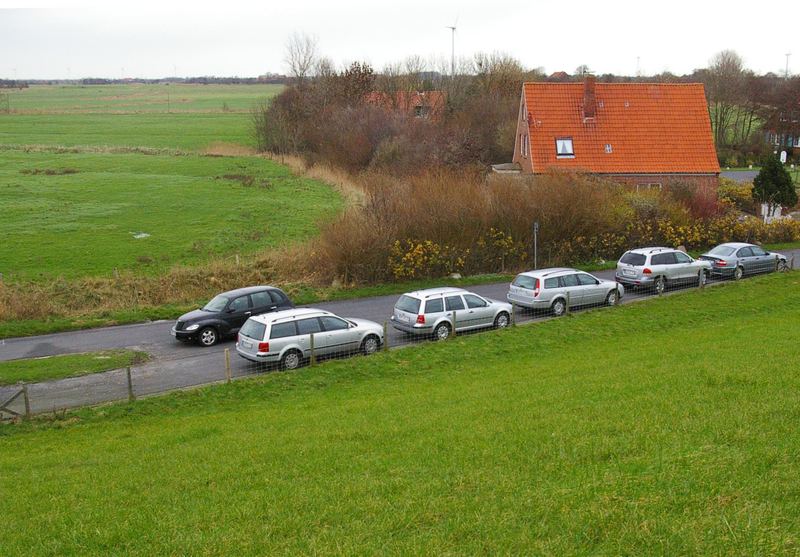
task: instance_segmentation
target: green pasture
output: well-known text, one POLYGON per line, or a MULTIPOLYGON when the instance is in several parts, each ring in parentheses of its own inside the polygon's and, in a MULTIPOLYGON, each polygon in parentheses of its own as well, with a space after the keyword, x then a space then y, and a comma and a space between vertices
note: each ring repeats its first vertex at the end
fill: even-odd
POLYGON ((340 361, 137 402, 85 410, 60 418, 0 426, 0 545, 8 555, 153 554, 266 555, 331 554, 534 555, 796 555, 800 549, 800 428, 800 377, 795 364, 800 337, 800 276, 790 272, 501 331, 462 336, 447 342, 340 361))
POLYGON ((142 363, 148 359, 148 354, 140 351, 120 349, 95 352, 63 355, 40 358, 0 361, 0 386, 13 384, 21 381, 28 382, 36 382, 66 378, 117 369, 142 363))

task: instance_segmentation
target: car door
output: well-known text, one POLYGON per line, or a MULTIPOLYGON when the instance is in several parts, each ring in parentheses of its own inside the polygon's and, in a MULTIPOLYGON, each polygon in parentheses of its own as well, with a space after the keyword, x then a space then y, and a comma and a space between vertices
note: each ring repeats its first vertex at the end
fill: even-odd
POLYGON ((263 291, 251 293, 252 310, 252 314, 256 315, 277 310, 277 306, 270 295, 269 291, 263 291))
POLYGON ((300 339, 304 341, 301 345, 306 353, 305 356, 310 356, 310 337, 314 334, 314 348, 315 354, 321 354, 324 348, 318 346, 321 341, 324 345, 324 335, 320 334, 322 329, 319 318, 315 317, 300 319, 296 320, 297 333, 300 339))
POLYGON ((451 321, 453 320, 453 313, 455 313, 455 322, 454 326, 456 330, 460 330, 467 329, 474 325, 472 324, 465 305, 461 295, 450 295, 445 297, 445 309, 451 321))
POLYGON ((775 259, 767 254, 761 247, 753 246, 749 249, 751 249, 754 261, 754 267, 757 272, 768 272, 775 269, 775 259))
POLYGON ((323 332, 319 334, 320 340, 319 344, 321 353, 328 354, 341 354, 353 352, 358 349, 360 331, 345 320, 335 316, 323 316, 319 318, 322 324, 323 332))
POLYGON ((697 271, 693 263, 693 259, 683 252, 674 252, 674 256, 676 261, 674 274, 676 279, 683 280, 687 280, 697 276, 697 271))
POLYGON ((757 265, 751 249, 750 247, 743 247, 738 250, 736 254, 740 265, 745 273, 751 273, 755 272, 754 269, 757 265))
POLYGON ((241 328, 244 323, 252 314, 252 307, 249 295, 243 295, 232 299, 229 303, 224 316, 224 320, 228 326, 230 334, 234 334, 241 328))
POLYGON ((662 276, 668 279, 672 279, 674 271, 675 258, 672 252, 667 252, 665 253, 658 253, 651 256, 651 270, 653 276, 662 276))
POLYGON ((561 287, 565 296, 568 294, 569 304, 570 307, 578 306, 582 304, 583 294, 578 276, 577 274, 571 273, 559 277, 561 287))
POLYGON ((603 303, 605 300, 605 291, 600 285, 600 281, 594 277, 586 273, 580 273, 578 276, 582 298, 581 304, 583 305, 603 303))
POLYGON ((471 319, 475 326, 485 326, 492 325, 494 320, 494 310, 490 303, 479 296, 472 294, 464 294, 463 297, 466 304, 468 317, 471 319))

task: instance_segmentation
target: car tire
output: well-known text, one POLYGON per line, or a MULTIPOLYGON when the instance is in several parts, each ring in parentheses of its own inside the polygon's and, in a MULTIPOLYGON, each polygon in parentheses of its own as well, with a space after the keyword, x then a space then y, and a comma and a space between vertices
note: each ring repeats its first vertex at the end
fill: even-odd
POLYGON ((362 353, 367 356, 375 353, 379 351, 380 347, 380 341, 378 337, 374 335, 369 335, 362 341, 361 348, 362 353))
POLYGON ((281 359, 281 369, 289 371, 297 369, 302 365, 302 356, 300 352, 296 350, 288 350, 281 359))
POLYGON ((776 272, 783 272, 787 270, 787 263, 785 260, 779 259, 776 262, 776 272))
POLYGON ((204 327, 198 332, 197 337, 197 341, 201 346, 208 347, 214 346, 219 340, 219 334, 217 330, 213 327, 204 327))
POLYGON ((654 286, 656 293, 660 295, 663 294, 666 289, 666 279, 662 276, 658 276, 655 281, 654 286))
POLYGON ((494 320, 493 327, 496 329, 500 329, 507 328, 510 323, 510 318, 509 314, 503 311, 496 316, 494 320))
POLYGON ((451 327, 449 323, 443 322, 436 326, 433 332, 434 338, 438 341, 442 341, 447 340, 450 336, 451 331, 451 327))
POLYGON ((744 272, 742 267, 741 266, 737 266, 735 270, 734 269, 733 279, 737 281, 741 279, 743 276, 744 272))
POLYGON ((554 316, 559 317, 565 314, 567 309, 566 305, 566 301, 562 298, 558 298, 552 303, 551 310, 554 316))
POLYGON ((606 298, 606 305, 611 306, 616 306, 619 302, 619 294, 616 289, 609 292, 606 298))

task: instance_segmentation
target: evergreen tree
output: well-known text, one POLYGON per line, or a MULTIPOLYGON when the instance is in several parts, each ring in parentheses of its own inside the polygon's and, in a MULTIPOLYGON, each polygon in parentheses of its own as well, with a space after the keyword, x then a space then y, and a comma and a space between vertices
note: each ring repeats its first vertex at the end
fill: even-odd
POLYGON ((769 156, 753 183, 752 193, 754 200, 760 203, 766 203, 768 207, 768 215, 773 216, 777 207, 781 206, 794 207, 798 201, 797 192, 789 173, 776 155, 774 154, 769 156))

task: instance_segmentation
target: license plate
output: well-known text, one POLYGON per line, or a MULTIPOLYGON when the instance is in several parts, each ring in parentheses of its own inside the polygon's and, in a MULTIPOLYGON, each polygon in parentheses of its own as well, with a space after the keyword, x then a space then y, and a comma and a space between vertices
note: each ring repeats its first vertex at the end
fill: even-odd
POLYGON ((634 276, 636 275, 636 271, 632 269, 623 269, 623 274, 629 276, 634 276))
POLYGON ((252 348, 253 344, 251 342, 242 340, 241 343, 242 347, 247 348, 252 348))
POLYGON ((410 317, 406 315, 402 314, 399 315, 399 316, 402 321, 407 322, 407 323, 411 321, 410 317))

